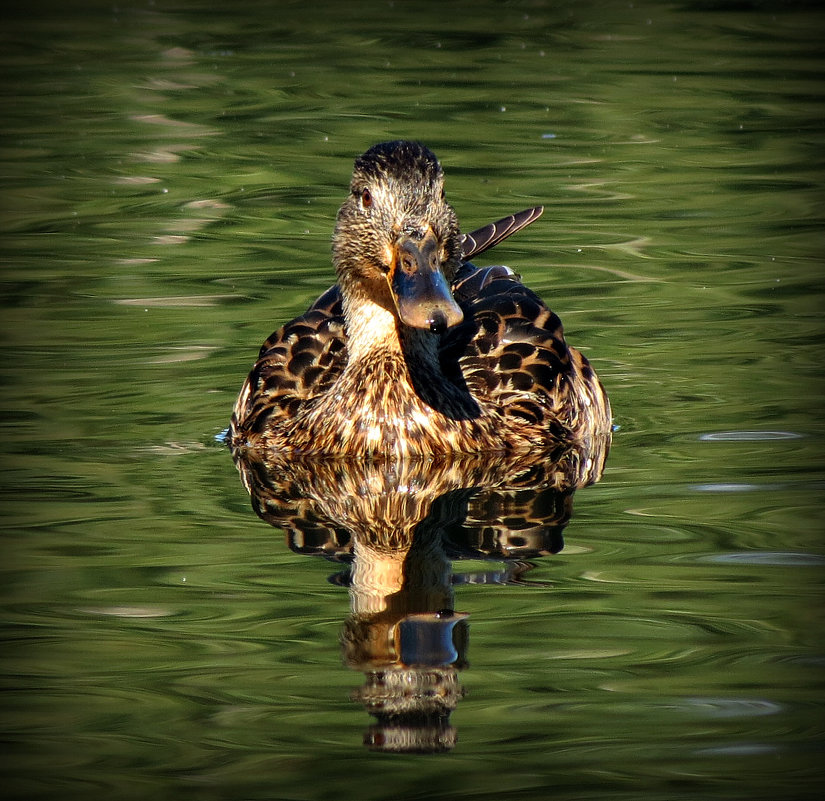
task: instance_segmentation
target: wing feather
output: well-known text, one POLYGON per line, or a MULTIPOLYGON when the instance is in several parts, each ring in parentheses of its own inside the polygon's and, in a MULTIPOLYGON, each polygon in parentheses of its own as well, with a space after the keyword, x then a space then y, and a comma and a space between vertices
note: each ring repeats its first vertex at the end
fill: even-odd
POLYGON ((535 221, 543 213, 544 207, 538 206, 515 213, 475 230, 462 236, 462 259, 467 260, 495 246, 508 237, 535 221))
POLYGON ((248 430, 251 424, 257 432, 271 426, 280 418, 289 417, 302 405, 327 391, 343 370, 347 360, 346 336, 339 288, 334 285, 317 299, 305 313, 286 324, 266 340, 237 400, 232 419, 232 428, 248 430))
POLYGON ((587 364, 584 357, 566 344, 560 319, 506 267, 475 268, 467 264, 454 288, 456 298, 465 314, 465 320, 445 336, 441 352, 442 368, 453 380, 464 384, 475 397, 487 400, 498 406, 505 415, 519 418, 531 424, 563 427, 571 421, 564 420, 563 409, 579 406, 578 401, 570 398, 573 377, 587 364))

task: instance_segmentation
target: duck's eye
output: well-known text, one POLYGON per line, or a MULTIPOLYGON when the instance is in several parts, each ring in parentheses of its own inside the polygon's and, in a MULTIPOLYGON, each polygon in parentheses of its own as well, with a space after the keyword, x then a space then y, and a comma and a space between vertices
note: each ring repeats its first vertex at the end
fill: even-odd
POLYGON ((371 193, 366 187, 361 193, 361 202, 362 208, 367 209, 372 206, 373 199, 371 193))

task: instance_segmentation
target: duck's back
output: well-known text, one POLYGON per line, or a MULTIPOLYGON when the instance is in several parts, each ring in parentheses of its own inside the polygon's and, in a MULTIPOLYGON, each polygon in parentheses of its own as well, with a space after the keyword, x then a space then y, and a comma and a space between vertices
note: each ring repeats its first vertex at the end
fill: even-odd
MULTIPOLYGON (((488 408, 495 408, 503 421, 502 439, 510 432, 529 437, 532 430, 537 444, 547 440, 585 440, 611 431, 610 405, 600 382, 585 357, 565 342, 561 321, 509 268, 501 266, 478 268, 466 261, 453 282, 453 292, 466 317, 462 323, 446 331, 440 347, 440 363, 446 378, 488 408)), ((340 290, 336 284, 319 297, 304 314, 283 326, 265 342, 241 392, 232 417, 231 438, 234 444, 270 442, 271 434, 333 390, 348 361, 347 341, 340 290)))
POLYGON ((504 415, 518 424, 547 431, 559 439, 588 437, 608 433, 611 428, 611 413, 608 398, 598 378, 587 360, 579 351, 567 345, 560 318, 506 266, 479 268, 466 262, 453 283, 454 295, 465 314, 464 322, 447 332, 442 347, 442 365, 445 373, 455 381, 464 383, 475 398, 487 400, 499 407, 504 415))

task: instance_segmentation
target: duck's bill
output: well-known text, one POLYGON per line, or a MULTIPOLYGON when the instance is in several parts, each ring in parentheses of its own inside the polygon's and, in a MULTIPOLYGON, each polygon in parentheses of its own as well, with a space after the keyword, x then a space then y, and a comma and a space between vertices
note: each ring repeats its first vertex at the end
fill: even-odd
POLYGON ((405 236, 397 243, 393 266, 388 277, 400 319, 406 325, 439 333, 463 321, 463 313, 453 297, 448 283, 442 272, 438 256, 438 243, 432 231, 428 231, 421 239, 405 236))

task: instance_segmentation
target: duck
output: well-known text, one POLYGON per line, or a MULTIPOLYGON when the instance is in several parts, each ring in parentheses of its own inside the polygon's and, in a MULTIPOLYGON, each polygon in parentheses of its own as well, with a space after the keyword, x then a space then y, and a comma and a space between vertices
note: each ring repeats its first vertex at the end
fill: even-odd
POLYGON ((332 259, 338 281, 301 314, 266 339, 234 405, 227 439, 233 449, 264 449, 287 457, 426 458, 443 455, 553 451, 564 445, 588 448, 597 438, 610 438, 612 419, 609 398, 588 359, 566 343, 560 318, 507 266, 476 267, 470 260, 536 220, 544 210, 539 205, 462 235, 455 211, 445 198, 443 167, 432 151, 418 142, 400 140, 375 144, 355 160, 349 192, 338 212, 332 242, 332 259))

